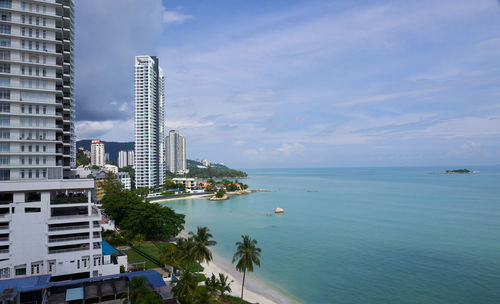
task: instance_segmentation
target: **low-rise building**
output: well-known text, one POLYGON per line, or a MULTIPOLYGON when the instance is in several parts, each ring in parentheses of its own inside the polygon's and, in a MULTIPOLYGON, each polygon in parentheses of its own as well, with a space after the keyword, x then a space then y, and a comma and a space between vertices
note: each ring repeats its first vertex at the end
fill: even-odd
POLYGON ((130 175, 126 172, 118 172, 116 175, 118 180, 122 183, 125 189, 130 190, 131 190, 131 180, 130 175))
POLYGON ((194 178, 172 178, 172 182, 175 184, 181 184, 185 186, 185 189, 192 189, 196 188, 196 183, 194 178))

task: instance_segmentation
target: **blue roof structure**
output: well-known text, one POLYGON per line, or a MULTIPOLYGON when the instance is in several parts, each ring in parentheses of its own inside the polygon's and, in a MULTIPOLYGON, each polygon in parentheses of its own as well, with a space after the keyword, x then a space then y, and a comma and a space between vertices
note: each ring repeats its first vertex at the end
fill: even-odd
POLYGON ((103 240, 102 241, 102 254, 103 256, 108 255, 110 255, 114 253, 116 254, 120 254, 120 251, 119 251, 112 246, 107 242, 103 240))
POLYGON ((67 289, 66 292, 66 296, 65 300, 68 301, 80 300, 84 299, 84 289, 83 287, 79 287, 77 288, 67 289))
POLYGON ((115 279, 123 277, 127 277, 130 281, 133 277, 140 276, 145 276, 153 286, 155 288, 161 287, 166 285, 160 273, 153 270, 144 270, 146 271, 130 272, 117 274, 83 279, 69 281, 51 282, 49 287, 72 285, 80 284, 82 283, 97 282, 110 279, 115 279))
POLYGON ((39 275, 41 276, 36 276, 21 278, 4 280, 0 280, 0 294, 6 289, 14 289, 19 292, 26 291, 37 290, 41 289, 48 288, 51 275, 39 275))

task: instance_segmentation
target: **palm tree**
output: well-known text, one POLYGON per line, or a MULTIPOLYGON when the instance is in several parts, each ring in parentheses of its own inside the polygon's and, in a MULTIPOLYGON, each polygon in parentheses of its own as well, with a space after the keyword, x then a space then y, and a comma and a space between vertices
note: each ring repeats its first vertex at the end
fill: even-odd
POLYGON ((220 293, 220 296, 223 297, 225 292, 231 293, 231 288, 230 286, 233 281, 234 283, 233 279, 231 282, 228 282, 228 276, 224 275, 223 273, 219 273, 219 278, 217 281, 217 289, 220 293))
POLYGON ((176 246, 169 244, 169 245, 161 247, 160 252, 160 261, 165 265, 169 265, 173 267, 173 272, 175 273, 176 268, 179 268, 179 266, 182 262, 181 257, 181 253, 176 246))
POLYGON ((244 289, 245 277, 247 271, 253 272, 253 268, 254 264, 260 267, 260 260, 261 248, 256 247, 257 241, 251 238, 247 235, 242 235, 242 241, 236 242, 237 250, 233 257, 232 263, 237 262, 236 266, 236 270, 243 273, 243 278, 241 294, 241 303, 243 300, 243 293, 244 289))
POLYGON ((141 299, 145 297, 150 293, 153 288, 152 284, 149 281, 146 276, 139 276, 137 277, 133 277, 129 283, 128 282, 129 288, 129 299, 131 303, 136 303, 141 299))
POLYGON ((212 273, 211 277, 206 278, 205 280, 205 284, 206 288, 209 292, 213 292, 216 290, 218 290, 218 282, 216 276, 212 273))
POLYGON ((190 267, 194 262, 196 258, 194 255, 194 248, 195 244, 192 238, 179 238, 177 241, 177 247, 179 251, 179 257, 182 265, 185 271, 189 271, 190 267))
POLYGON ((196 277, 190 271, 185 271, 183 275, 177 283, 172 290, 177 299, 183 303, 193 303, 195 296, 196 290, 198 286, 198 281, 196 277))
MULTIPOLYGON (((213 237, 208 228, 206 227, 197 227, 197 233, 189 232, 189 234, 192 238, 195 244, 193 251, 193 255, 198 262, 198 263, 207 262, 212 261, 212 254, 208 246, 212 246, 216 245, 216 241, 210 239, 213 237)), ((198 273, 199 271, 199 263, 198 265, 198 273)))

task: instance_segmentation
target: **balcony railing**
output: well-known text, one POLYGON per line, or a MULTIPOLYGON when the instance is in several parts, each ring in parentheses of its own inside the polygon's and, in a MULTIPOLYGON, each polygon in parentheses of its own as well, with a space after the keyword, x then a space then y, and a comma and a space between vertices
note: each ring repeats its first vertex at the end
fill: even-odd
POLYGON ((55 198, 51 199, 51 204, 77 204, 86 203, 88 202, 88 198, 86 197, 67 197, 65 198, 55 198))
POLYGON ((79 237, 67 237, 61 238, 49 239, 49 241, 50 243, 57 242, 71 241, 78 240, 85 240, 90 238, 87 236, 81 236, 79 237))
POLYGON ((68 252, 73 252, 78 251, 89 250, 89 247, 79 247, 77 248, 58 249, 50 249, 49 247, 49 254, 61 253, 68 252))
MULTIPOLYGON (((85 229, 89 229, 89 226, 87 225, 78 225, 80 226, 76 226, 58 227, 49 227, 49 231, 61 231, 70 230, 85 229)), ((2 229, 1 226, 0 229, 2 229)))

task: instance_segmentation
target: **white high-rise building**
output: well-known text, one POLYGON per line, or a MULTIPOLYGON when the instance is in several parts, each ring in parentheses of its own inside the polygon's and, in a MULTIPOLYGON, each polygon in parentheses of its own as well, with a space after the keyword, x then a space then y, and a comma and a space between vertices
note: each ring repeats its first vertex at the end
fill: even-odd
POLYGON ((118 166, 119 168, 123 168, 128 166, 128 155, 127 151, 119 151, 118 154, 118 166))
POLYGON ((134 167, 134 152, 135 151, 132 150, 128 151, 128 155, 127 164, 129 167, 134 167))
POLYGON ((105 150, 104 143, 103 143, 98 139, 96 139, 91 141, 91 165, 93 166, 97 166, 101 167, 105 165, 105 160, 106 162, 105 155, 105 150))
POLYGON ((173 173, 179 173, 181 174, 186 173, 187 169, 186 164, 186 142, 185 137, 179 134, 179 131, 175 130, 170 130, 168 135, 165 140, 166 151, 166 155, 165 162, 167 170, 173 173))
POLYGON ((135 56, 135 158, 134 162, 135 174, 135 184, 137 188, 146 187, 156 187, 163 184, 164 170, 164 158, 165 150, 163 138, 164 138, 164 105, 165 101, 164 88, 164 77, 162 69, 159 66, 158 58, 154 56, 135 56))
POLYGON ((73 95, 74 7, 73 0, 47 0, 43 1, 1 0, 0 5, 0 230, 0 279, 15 278, 51 273, 56 279, 92 277, 102 273, 102 261, 100 213, 91 201, 90 191, 95 187, 93 179, 71 179, 75 162, 74 101, 73 95))

